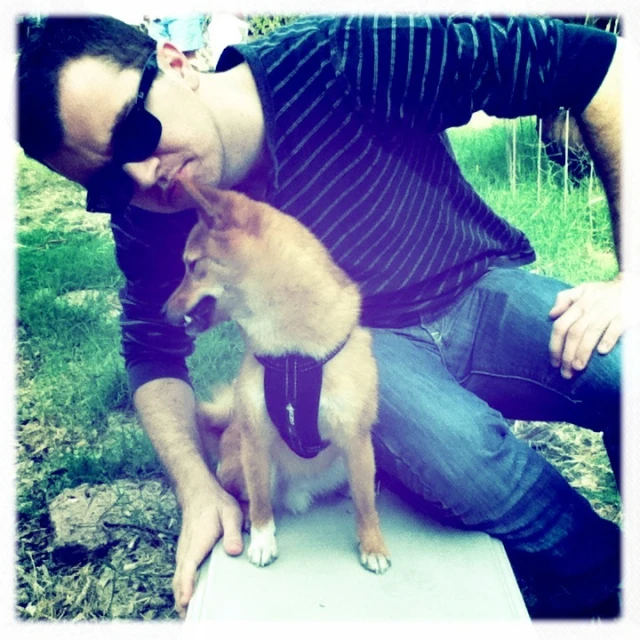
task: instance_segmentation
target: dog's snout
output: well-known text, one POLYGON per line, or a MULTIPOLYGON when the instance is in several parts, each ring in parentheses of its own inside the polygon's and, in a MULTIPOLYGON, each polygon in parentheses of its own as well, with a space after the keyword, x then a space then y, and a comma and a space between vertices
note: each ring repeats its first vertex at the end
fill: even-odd
POLYGON ((169 323, 175 326, 181 326, 185 325, 185 315, 177 309, 175 303, 174 305, 171 298, 163 307, 161 311, 169 323))
POLYGON ((170 299, 164 307, 163 310, 168 321, 171 325, 182 327, 190 334, 197 334, 205 331, 212 327, 216 304, 216 299, 211 296, 206 296, 202 298, 191 308, 187 305, 175 303, 170 299))

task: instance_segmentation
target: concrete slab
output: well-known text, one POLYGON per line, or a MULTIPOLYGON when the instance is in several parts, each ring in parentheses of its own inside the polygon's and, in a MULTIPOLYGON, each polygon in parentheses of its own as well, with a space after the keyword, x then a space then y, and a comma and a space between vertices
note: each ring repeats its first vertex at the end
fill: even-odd
POLYGON ((530 620, 502 543, 482 533, 461 531, 441 526, 416 512, 388 490, 383 490, 377 498, 383 532, 392 556, 392 566, 386 574, 376 576, 360 566, 356 551, 355 524, 351 499, 337 496, 316 504, 304 515, 280 514, 276 520, 280 556, 270 567, 258 568, 250 564, 245 554, 235 558, 228 557, 218 544, 202 568, 187 616, 187 622, 223 621, 382 620, 389 621, 466 620, 507 621, 530 620))

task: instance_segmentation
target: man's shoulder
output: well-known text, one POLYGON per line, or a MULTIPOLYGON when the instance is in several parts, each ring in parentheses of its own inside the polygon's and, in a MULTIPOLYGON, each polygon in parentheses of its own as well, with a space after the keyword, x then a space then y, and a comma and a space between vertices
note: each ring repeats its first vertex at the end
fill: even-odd
POLYGON ((316 16, 305 16, 273 31, 268 34, 260 36, 248 42, 228 47, 224 51, 217 66, 218 71, 227 70, 242 62, 248 63, 258 84, 263 83, 272 93, 283 84, 289 84, 293 78, 299 85, 302 77, 310 78, 334 58, 333 49, 335 42, 331 35, 339 18, 316 16))
POLYGON ((291 45, 292 41, 300 41, 313 36, 321 37, 329 32, 333 28, 340 23, 341 18, 332 16, 321 16, 310 15, 300 17, 265 34, 260 35, 246 42, 233 46, 240 51, 261 51, 291 45))

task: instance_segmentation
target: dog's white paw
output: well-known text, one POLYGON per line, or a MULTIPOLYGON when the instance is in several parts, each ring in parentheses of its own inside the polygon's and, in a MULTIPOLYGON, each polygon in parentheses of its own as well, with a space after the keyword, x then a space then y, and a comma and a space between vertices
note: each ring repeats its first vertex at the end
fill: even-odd
POLYGON ((268 524, 260 528, 251 525, 250 544, 248 550, 248 557, 251 563, 257 566, 262 567, 269 565, 277 558, 278 554, 275 532, 275 525, 272 519, 268 524))
POLYGON ((391 561, 386 556, 380 553, 368 553, 360 552, 360 562, 364 568, 377 574, 383 574, 391 567, 391 561))

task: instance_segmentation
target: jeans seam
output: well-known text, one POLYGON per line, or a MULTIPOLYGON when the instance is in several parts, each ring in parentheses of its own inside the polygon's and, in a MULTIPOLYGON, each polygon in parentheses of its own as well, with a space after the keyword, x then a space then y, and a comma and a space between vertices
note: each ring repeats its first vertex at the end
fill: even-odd
POLYGON ((464 377, 459 380, 460 385, 465 386, 471 376, 475 374, 488 377, 523 381, 532 384, 566 400, 576 406, 581 405, 582 401, 570 397, 552 387, 527 377, 514 375, 491 373, 481 370, 473 369, 467 373, 464 377))

